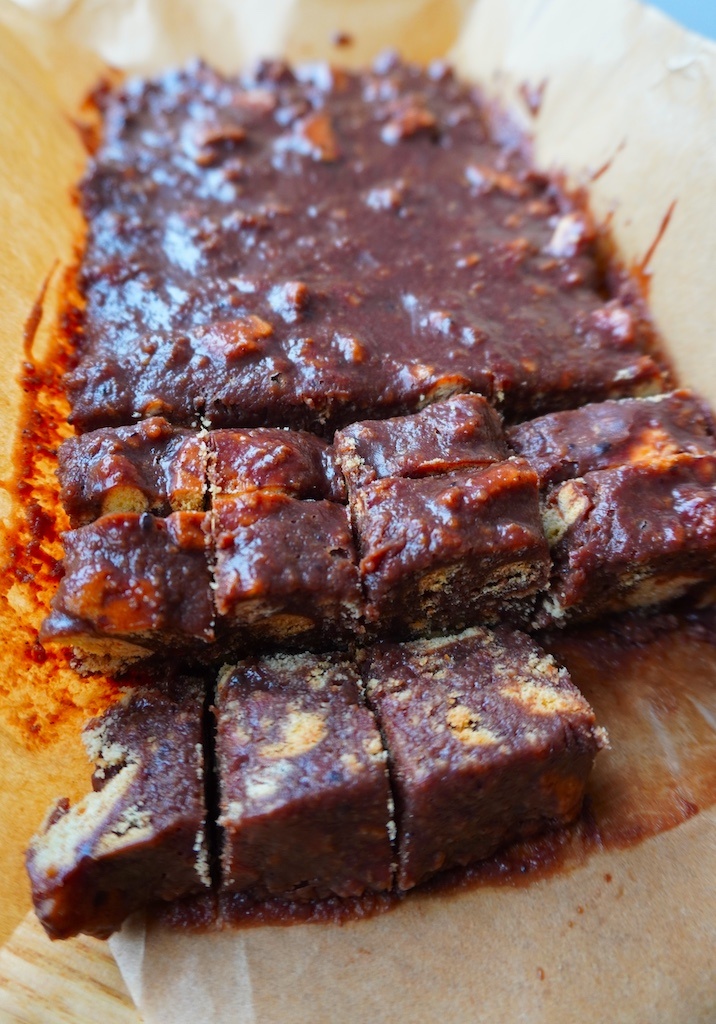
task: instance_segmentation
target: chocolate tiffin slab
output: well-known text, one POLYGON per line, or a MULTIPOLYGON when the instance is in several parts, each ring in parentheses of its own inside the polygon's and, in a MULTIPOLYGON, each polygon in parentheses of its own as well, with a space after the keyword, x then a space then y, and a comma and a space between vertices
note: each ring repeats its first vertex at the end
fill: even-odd
POLYGON ((356 666, 339 655, 321 657, 304 654, 245 661, 222 672, 216 696, 216 761, 219 784, 223 845, 221 856, 224 893, 251 891, 256 894, 302 900, 333 896, 346 897, 389 890, 392 882, 392 808, 384 748, 373 715, 361 698, 356 666))
POLYGON ((72 808, 66 799, 58 799, 31 843, 26 857, 36 915, 52 938, 65 938, 83 932, 103 938, 115 931, 129 913, 155 901, 164 902, 207 891, 211 885, 208 843, 205 828, 203 706, 203 687, 193 680, 181 680, 165 692, 138 689, 87 725, 83 738, 94 764, 93 791, 72 808))
POLYGON ((405 891, 445 869, 484 859, 506 844, 574 821, 581 808, 587 779, 597 752, 606 741, 606 734, 596 726, 593 710, 571 682, 567 673, 528 636, 502 627, 495 630, 471 629, 459 635, 400 644, 385 644, 366 651, 362 669, 369 705, 373 709, 386 744, 396 809, 398 869, 397 886, 405 891))
POLYGON ((444 74, 386 61, 361 73, 265 64, 252 75, 226 78, 201 65, 108 89, 97 101, 104 118, 102 138, 80 191, 89 231, 79 279, 86 304, 77 360, 66 381, 74 425, 82 431, 159 415, 184 426, 290 426, 324 432, 362 418, 400 414, 452 393, 471 390, 485 395, 512 419, 592 400, 661 391, 668 374, 653 356, 654 334, 639 298, 603 274, 589 215, 556 179, 535 172, 523 148, 490 136, 491 116, 472 87, 444 74))

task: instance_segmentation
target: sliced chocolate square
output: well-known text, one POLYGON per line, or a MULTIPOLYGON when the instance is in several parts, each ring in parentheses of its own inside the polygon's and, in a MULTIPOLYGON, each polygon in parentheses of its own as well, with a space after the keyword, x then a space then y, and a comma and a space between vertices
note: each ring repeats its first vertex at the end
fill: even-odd
POLYGON ((716 449, 716 428, 713 415, 704 401, 689 390, 677 390, 666 394, 640 399, 626 399, 591 404, 575 409, 546 415, 511 428, 508 432, 509 443, 521 455, 528 459, 537 471, 543 488, 595 471, 626 465, 641 465, 683 453, 698 455, 712 454, 716 449))
POLYGON ((524 459, 512 459, 481 469, 419 479, 382 479, 359 490, 351 506, 359 547, 361 576, 367 603, 367 617, 373 631, 381 635, 411 636, 457 629, 482 621, 493 621, 512 609, 518 614, 531 603, 527 600, 547 584, 549 573, 548 550, 540 516, 536 474, 524 459))
POLYGON ((103 939, 118 928, 126 916, 145 905, 208 891, 211 882, 205 822, 203 732, 202 712, 204 695, 199 682, 188 683, 167 692, 140 690, 127 695, 86 728, 84 738, 90 757, 95 763, 92 792, 71 808, 67 799, 58 799, 26 853, 35 911, 51 938, 65 938, 83 932, 103 939))
POLYGON ((716 456, 693 456, 684 454, 665 458, 660 462, 630 465, 586 474, 583 478, 567 481, 554 488, 545 502, 544 519, 553 561, 552 579, 538 618, 538 624, 592 618, 623 609, 658 605, 678 598, 700 586, 716 581, 716 456))
POLYGON ((219 778, 223 840, 221 859, 223 889, 228 892, 254 891, 259 895, 288 897, 293 900, 358 896, 367 891, 389 890, 392 878, 392 810, 384 750, 372 713, 362 704, 355 667, 334 655, 323 657, 303 654, 246 661, 221 673, 216 699, 216 759, 219 778))
POLYGON ((180 510, 199 511, 203 508, 207 485, 206 477, 207 455, 206 442, 201 434, 173 427, 160 417, 154 417, 130 426, 100 429, 66 440, 60 447, 58 453, 61 500, 73 526, 83 525, 107 513, 150 511, 163 516, 180 510))
POLYGON ((395 477, 419 477, 484 466, 508 458, 509 453, 499 416, 482 395, 462 394, 428 406, 414 415, 353 423, 337 433, 334 442, 339 463, 351 491, 380 479, 395 477))
POLYGON ((216 548, 215 599, 223 645, 243 652, 265 644, 310 648, 339 646, 353 640, 361 629, 362 600, 355 553, 347 508, 334 502, 299 500, 277 491, 256 491, 216 501, 211 525, 216 548))
POLYGON ((212 497, 231 496, 261 489, 278 490, 297 498, 322 499, 346 502, 345 482, 336 464, 333 449, 324 441, 306 432, 271 428, 255 428, 242 430, 217 430, 208 435, 211 455, 209 472, 212 497))
POLYGON ((495 630, 471 629, 458 636, 368 648, 362 670, 368 699, 388 748, 392 786, 396 804, 398 888, 409 889, 443 870, 486 858, 503 845, 573 821, 579 813, 593 760, 606 735, 595 727, 594 713, 563 670, 528 636, 502 627, 495 630))
POLYGON ((214 640, 214 614, 208 554, 207 513, 177 511, 164 519, 145 513, 112 514, 64 535, 64 575, 40 633, 40 640, 74 647, 81 666, 86 670, 115 671, 157 649, 171 647, 173 652, 199 652, 214 640))

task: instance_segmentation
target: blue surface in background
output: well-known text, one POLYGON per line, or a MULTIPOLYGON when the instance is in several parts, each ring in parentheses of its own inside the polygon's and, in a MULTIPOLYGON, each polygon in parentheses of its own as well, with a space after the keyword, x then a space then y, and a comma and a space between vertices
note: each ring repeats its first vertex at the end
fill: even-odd
POLYGON ((716 39, 716 0, 647 0, 651 5, 660 9, 685 27, 712 39, 716 39))

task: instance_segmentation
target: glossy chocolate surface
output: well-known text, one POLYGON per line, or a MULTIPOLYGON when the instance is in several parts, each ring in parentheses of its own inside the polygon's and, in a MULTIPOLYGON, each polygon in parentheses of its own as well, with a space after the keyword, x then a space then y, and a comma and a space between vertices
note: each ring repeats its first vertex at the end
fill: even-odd
POLYGON ((295 426, 321 431, 365 417, 398 414, 457 391, 477 391, 515 418, 591 400, 661 390, 664 373, 648 354, 654 335, 631 288, 608 284, 596 258, 590 218, 553 180, 536 172, 511 141, 500 143, 476 89, 459 83, 443 65, 424 71, 387 59, 363 74, 312 66, 295 70, 274 61, 243 77, 226 78, 199 64, 152 80, 130 82, 100 96, 105 134, 80 191, 89 229, 79 282, 87 303, 77 365, 66 379, 74 423, 83 430, 158 414, 182 424, 295 426))
POLYGON ((523 423, 508 430, 508 441, 518 453, 526 458, 537 471, 543 488, 594 471, 632 464, 645 465, 681 453, 697 455, 712 454, 716 448, 714 417, 706 402, 691 391, 679 390, 647 399, 626 399, 586 405, 579 408, 551 414, 523 423))

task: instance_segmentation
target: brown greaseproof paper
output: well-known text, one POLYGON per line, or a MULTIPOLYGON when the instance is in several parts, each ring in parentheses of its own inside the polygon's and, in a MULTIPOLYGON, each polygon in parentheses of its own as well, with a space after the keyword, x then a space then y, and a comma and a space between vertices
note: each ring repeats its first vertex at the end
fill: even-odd
MULTIPOLYGON (((524 116, 534 134, 538 161, 567 168, 578 182, 603 170, 591 186, 597 213, 608 214, 625 260, 637 262, 646 255, 672 202, 673 216, 652 260, 651 307, 681 376, 716 401, 716 202, 716 48, 632 0, 415 0, 276 0, 194 3, 189 0, 24 0, 33 13, 0 2, 0 94, 0 295, 0 411, 5 427, 0 453, 7 468, 19 394, 12 380, 22 357, 22 324, 54 260, 68 261, 79 225, 66 193, 81 171, 83 152, 67 116, 101 65, 84 47, 116 65, 139 71, 160 67, 197 53, 230 70, 259 55, 287 54, 292 60, 325 57, 359 65, 389 44, 418 61, 450 52, 463 76, 479 79, 524 116), (540 114, 531 121, 517 88, 546 82, 540 114), (352 49, 332 50, 329 36, 337 28, 356 36, 352 49)), ((639 1021, 691 1024, 716 1021, 716 811, 712 806, 677 828, 628 850, 595 853, 581 867, 522 888, 500 887, 411 901, 386 916, 345 925, 270 927, 196 937, 133 920, 110 945, 146 1022, 393 1022, 466 1024, 478 1021, 574 1022, 639 1021)), ((37 698, 3 650, 0 715, 2 929, 6 936, 28 907, 21 851, 52 796, 86 790, 88 773, 76 735, 83 697, 68 679, 68 695, 78 710, 74 730, 52 732, 50 715, 43 720, 47 745, 28 745, 6 709, 37 698)), ((0 492, 5 517, 12 511, 9 497, 0 492)))

